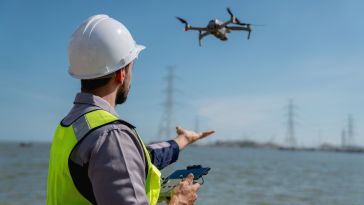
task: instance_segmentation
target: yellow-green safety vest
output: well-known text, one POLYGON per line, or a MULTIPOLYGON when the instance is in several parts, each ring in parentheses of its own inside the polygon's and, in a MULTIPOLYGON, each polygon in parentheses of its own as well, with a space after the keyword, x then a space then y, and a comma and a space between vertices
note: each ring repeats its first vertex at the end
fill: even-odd
MULTIPOLYGON (((66 126, 61 124, 57 127, 51 147, 49 164, 47 188, 47 205, 88 205, 92 204, 88 199, 81 194, 75 185, 71 176, 69 166, 69 158, 72 151, 79 141, 86 136, 93 130, 104 125, 121 120, 118 117, 104 110, 95 110, 85 114, 70 125, 66 126)), ((146 194, 150 204, 153 205, 157 204, 160 190, 160 176, 161 174, 157 167, 152 164, 148 151, 145 145, 133 127, 132 129, 141 141, 146 156, 148 168, 148 172, 146 180, 146 194)))

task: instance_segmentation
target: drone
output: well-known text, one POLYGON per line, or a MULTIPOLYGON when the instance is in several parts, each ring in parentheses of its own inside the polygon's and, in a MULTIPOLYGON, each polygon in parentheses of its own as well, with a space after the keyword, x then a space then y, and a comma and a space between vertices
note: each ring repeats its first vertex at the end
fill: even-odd
POLYGON ((217 19, 213 19, 209 21, 208 25, 205 27, 194 27, 188 24, 188 22, 184 19, 179 17, 175 17, 182 23, 186 25, 185 26, 184 30, 187 31, 191 30, 195 30, 199 31, 199 44, 201 47, 201 40, 205 37, 211 34, 222 41, 224 41, 228 40, 227 35, 229 33, 233 30, 247 31, 248 33, 247 39, 249 40, 252 29, 252 24, 246 23, 242 23, 239 19, 234 16, 230 9, 231 8, 227 8, 227 12, 228 12, 230 16, 230 20, 223 22, 217 19), (229 24, 234 24, 237 26, 229 26, 229 24))

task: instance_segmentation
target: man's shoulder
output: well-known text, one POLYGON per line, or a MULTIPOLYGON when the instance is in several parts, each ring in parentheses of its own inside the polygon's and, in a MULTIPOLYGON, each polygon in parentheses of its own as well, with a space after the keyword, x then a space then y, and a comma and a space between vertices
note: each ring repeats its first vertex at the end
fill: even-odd
POLYGON ((113 131, 119 132, 122 133, 135 135, 134 131, 133 130, 135 127, 129 123, 120 119, 115 121, 114 122, 103 125, 94 129, 90 134, 97 135, 104 135, 113 131))
POLYGON ((133 144, 139 151, 143 150, 142 142, 140 140, 138 136, 138 135, 134 129, 135 127, 125 121, 121 120, 117 120, 112 123, 102 126, 94 130, 94 132, 90 133, 89 139, 90 138, 91 138, 96 141, 97 141, 96 146, 97 146, 106 142, 108 143, 112 142, 117 144, 117 146, 129 146, 133 144))
POLYGON ((76 121, 78 119, 87 113, 95 110, 99 109, 99 108, 95 106, 83 105, 75 105, 63 119, 62 118, 61 124, 66 125, 66 126, 70 125, 76 121))
POLYGON ((136 134, 133 130, 133 127, 130 127, 129 123, 127 123, 124 121, 118 120, 113 122, 96 128, 89 132, 82 140, 74 151, 74 155, 75 155, 81 158, 80 160, 83 164, 88 162, 93 152, 94 153, 99 153, 98 149, 99 150, 105 145, 109 147, 110 151, 114 153, 119 153, 115 148, 129 147, 131 146, 136 148, 142 155, 142 146, 136 134))

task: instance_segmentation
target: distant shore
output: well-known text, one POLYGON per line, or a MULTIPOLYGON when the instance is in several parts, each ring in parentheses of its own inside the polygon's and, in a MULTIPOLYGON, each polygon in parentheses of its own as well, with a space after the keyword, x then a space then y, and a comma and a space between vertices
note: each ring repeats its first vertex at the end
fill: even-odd
MULTIPOLYGON (((210 147, 223 147, 240 148, 263 149, 271 149, 285 151, 296 151, 319 152, 329 152, 350 153, 364 153, 364 147, 358 146, 338 146, 326 143, 323 144, 318 147, 298 147, 300 146, 294 147, 286 146, 270 142, 258 142, 251 140, 220 140, 205 144, 194 144, 191 146, 210 147)), ((28 148, 34 145, 43 144, 49 146, 52 144, 49 142, 29 142, 31 141, 24 142, 17 142, 3 141, 2 143, 18 144, 19 147, 24 148, 28 148)))
POLYGON ((317 151, 332 152, 355 153, 364 153, 364 147, 356 146, 337 146, 325 143, 318 147, 295 147, 285 146, 277 144, 271 142, 267 142, 263 143, 250 140, 236 140, 226 141, 218 140, 218 141, 211 143, 200 145, 195 145, 197 146, 220 147, 233 147, 242 148, 265 149, 273 149, 285 151, 310 151, 312 152, 317 151))

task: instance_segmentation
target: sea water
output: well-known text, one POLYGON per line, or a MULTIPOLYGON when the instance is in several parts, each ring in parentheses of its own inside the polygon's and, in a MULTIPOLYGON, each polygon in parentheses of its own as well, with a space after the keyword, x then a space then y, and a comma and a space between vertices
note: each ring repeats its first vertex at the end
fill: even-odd
MULTIPOLYGON (((162 171, 166 176, 174 170, 184 168, 188 165, 200 164, 211 167, 209 174, 204 177, 204 182, 198 193, 197 205, 228 205, 232 204, 253 205, 364 205, 364 154, 316 152, 299 152, 258 149, 224 148, 219 147, 190 147, 180 153, 179 161, 162 171)), ((46 185, 49 151, 50 145, 33 143, 29 146, 20 146, 15 143, 0 143, 0 205, 36 205, 45 204, 46 192, 46 185)))

